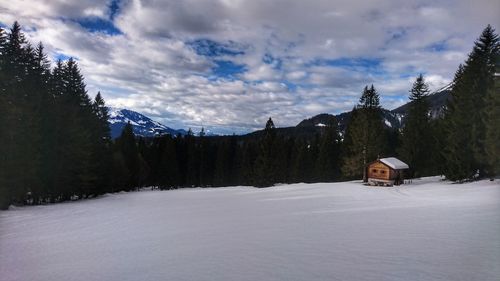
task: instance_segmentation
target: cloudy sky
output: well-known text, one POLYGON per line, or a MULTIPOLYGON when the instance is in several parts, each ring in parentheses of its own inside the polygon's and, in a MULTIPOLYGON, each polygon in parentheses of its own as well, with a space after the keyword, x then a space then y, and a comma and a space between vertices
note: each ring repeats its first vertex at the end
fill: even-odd
POLYGON ((474 41, 488 23, 499 29, 500 0, 441 0, 423 1, 377 0, 363 1, 311 0, 307 1, 279 0, 19 0, 12 1, 0 0, 0 26, 10 26, 16 19, 21 24, 31 42, 43 42, 52 59, 76 58, 85 77, 89 93, 93 97, 99 89, 109 105, 128 108, 145 114, 173 128, 207 128, 216 133, 242 133, 262 128, 267 118, 272 117, 277 126, 294 126, 303 119, 322 113, 339 113, 353 108, 366 84, 374 84, 381 95, 381 103, 385 108, 392 109, 406 102, 408 91, 415 76, 423 72, 433 91, 450 82, 459 63, 464 61, 474 41))

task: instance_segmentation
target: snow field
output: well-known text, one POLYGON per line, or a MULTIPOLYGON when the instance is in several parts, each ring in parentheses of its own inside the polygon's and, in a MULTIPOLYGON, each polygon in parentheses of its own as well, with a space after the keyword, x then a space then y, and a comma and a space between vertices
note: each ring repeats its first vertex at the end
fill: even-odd
POLYGON ((498 182, 483 181, 459 185, 441 181, 438 177, 414 180, 412 184, 399 187, 366 187, 357 182, 282 185, 265 189, 246 187, 235 187, 204 189, 184 189, 168 191, 145 191, 107 195, 97 199, 43 206, 16 208, 0 213, 0 281, 21 280, 487 280, 500 280, 500 186, 498 182))

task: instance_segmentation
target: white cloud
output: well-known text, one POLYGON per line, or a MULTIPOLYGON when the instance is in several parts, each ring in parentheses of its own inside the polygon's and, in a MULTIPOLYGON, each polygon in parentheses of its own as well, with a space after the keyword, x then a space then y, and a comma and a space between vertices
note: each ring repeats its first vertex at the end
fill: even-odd
POLYGON ((68 1, 46 0, 34 4, 30 1, 4 1, 0 3, 0 18, 2 23, 9 25, 16 19, 26 28, 28 37, 32 42, 43 41, 51 57, 60 54, 77 57, 92 96, 99 89, 109 104, 126 107, 146 113, 172 127, 207 127, 228 133, 232 131, 243 132, 262 127, 270 115, 280 127, 294 125, 304 119, 323 112, 336 113, 353 108, 365 84, 374 84, 382 96, 382 104, 390 109, 404 103, 415 76, 423 72, 433 91, 451 81, 456 68, 465 58, 482 29, 489 23, 498 23, 499 1, 480 0, 471 5, 469 1, 438 1, 416 0, 409 1, 381 0, 359 2, 322 0, 315 1, 257 0, 253 1, 229 0, 174 0, 164 1, 132 0, 120 2, 120 10, 114 19, 114 24, 123 34, 111 36, 105 33, 90 33, 74 20, 90 16, 108 20, 110 1, 92 0, 68 1), (235 42, 246 47, 243 55, 222 57, 237 64, 244 64, 247 71, 230 79, 213 76, 212 69, 215 65, 212 58, 199 55, 185 43, 202 37, 221 42, 235 42), (318 59, 342 59, 377 59, 381 64, 352 67, 344 65, 319 65, 311 63, 318 59), (273 58, 273 62, 263 62, 266 54, 273 58), (296 87, 287 87, 286 82, 296 83, 296 87), (432 50, 433 45, 439 47, 440 51, 432 50))

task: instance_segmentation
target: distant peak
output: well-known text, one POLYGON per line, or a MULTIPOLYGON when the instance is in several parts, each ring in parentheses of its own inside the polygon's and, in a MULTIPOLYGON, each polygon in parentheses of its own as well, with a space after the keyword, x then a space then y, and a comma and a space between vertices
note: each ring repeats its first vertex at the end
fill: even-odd
POLYGON ((125 125, 129 123, 132 125, 135 136, 148 137, 152 137, 159 136, 167 134, 174 135, 184 135, 186 134, 185 130, 179 129, 181 130, 173 129, 164 125, 159 122, 155 121, 148 117, 138 112, 123 108, 112 107, 108 107, 109 115, 109 119, 108 121, 110 125, 111 133, 112 138, 117 138, 121 133, 125 125))

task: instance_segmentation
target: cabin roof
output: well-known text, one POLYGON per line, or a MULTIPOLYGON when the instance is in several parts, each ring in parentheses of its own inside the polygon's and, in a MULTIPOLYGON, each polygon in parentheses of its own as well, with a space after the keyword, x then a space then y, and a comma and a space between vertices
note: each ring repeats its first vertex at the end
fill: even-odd
POLYGON ((383 158, 379 159, 381 162, 393 169, 397 170, 404 169, 408 169, 409 167, 407 164, 398 159, 394 157, 390 157, 386 158, 383 158))

